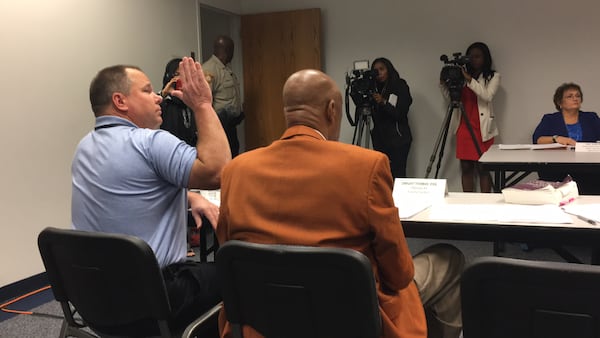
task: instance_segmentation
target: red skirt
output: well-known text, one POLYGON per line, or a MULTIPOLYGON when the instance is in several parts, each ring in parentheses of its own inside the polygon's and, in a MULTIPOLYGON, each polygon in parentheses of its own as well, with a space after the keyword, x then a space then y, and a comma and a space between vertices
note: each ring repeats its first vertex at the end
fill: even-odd
MULTIPOLYGON (((456 157, 461 160, 466 160, 477 161, 480 157, 475 146, 475 141, 478 144, 482 154, 488 150, 494 142, 494 137, 484 143, 482 139, 480 126, 479 113, 476 94, 470 89, 468 87, 464 87, 461 94, 461 100, 463 104, 467 118, 473 130, 475 136, 475 140, 473 140, 463 116, 461 116, 460 123, 456 135, 456 157)), ((455 111, 454 114, 461 112, 455 111)))

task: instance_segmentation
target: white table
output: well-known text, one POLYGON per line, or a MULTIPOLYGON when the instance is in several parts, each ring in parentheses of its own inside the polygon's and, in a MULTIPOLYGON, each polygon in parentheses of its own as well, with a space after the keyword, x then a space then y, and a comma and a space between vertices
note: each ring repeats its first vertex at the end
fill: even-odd
POLYGON ((482 155, 479 161, 483 169, 494 172, 494 185, 495 191, 499 192, 502 188, 512 185, 516 183, 531 173, 538 170, 552 168, 552 169, 576 172, 598 172, 600 169, 600 153, 586 152, 576 152, 572 149, 553 149, 533 150, 529 149, 507 150, 501 150, 498 145, 493 145, 489 150, 482 155), (511 174, 507 176, 507 172, 511 172, 511 174))
MULTIPOLYGON (((496 242, 515 242, 536 244, 545 247, 553 248, 562 255, 569 253, 560 250, 565 245, 588 247, 592 249, 592 264, 600 264, 600 225, 593 225, 570 215, 573 223, 567 224, 521 223, 491 221, 487 220, 472 221, 430 219, 430 209, 426 209, 410 218, 401 220, 406 237, 442 239, 496 242)), ((494 204, 501 206, 504 202, 501 194, 465 193, 449 193, 443 202, 449 205, 456 204, 494 204)), ((600 196, 581 196, 573 203, 590 204, 600 204, 600 196)), ((497 253, 496 246, 493 253, 497 253)))

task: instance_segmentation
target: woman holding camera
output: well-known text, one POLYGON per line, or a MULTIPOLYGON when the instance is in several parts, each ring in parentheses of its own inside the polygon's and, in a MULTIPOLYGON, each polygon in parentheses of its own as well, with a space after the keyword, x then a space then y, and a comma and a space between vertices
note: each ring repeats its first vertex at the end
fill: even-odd
POLYGON ((390 161, 391 171, 394 178, 398 178, 406 177, 406 166, 412 138, 407 116, 409 108, 412 103, 409 87, 404 79, 400 78, 398 73, 390 61, 385 58, 378 58, 373 61, 371 69, 377 71, 376 82, 376 92, 372 95, 375 102, 373 114, 373 128, 371 132, 374 149, 386 154, 390 161))
MULTIPOLYGON (((494 122, 492 102, 500 83, 500 74, 492 69, 492 58, 488 46, 482 42, 475 42, 468 47, 466 51, 469 61, 462 70, 466 85, 461 90, 461 102, 464 108, 466 121, 460 111, 454 111, 452 118, 456 136, 456 156, 460 161, 463 192, 471 192, 475 191, 474 181, 476 176, 479 176, 480 192, 492 192, 492 180, 489 171, 484 171, 478 162, 481 154, 488 150, 494 142, 494 137, 498 135, 498 130, 494 122), (472 136, 469 130, 469 124, 473 130, 475 139, 472 136), (480 154, 475 144, 479 146, 480 154)), ((444 96, 449 97, 447 88, 442 81, 444 96)))
POLYGON ((163 88, 160 93, 163 98, 161 105, 163 123, 161 124, 160 128, 168 131, 191 146, 196 146, 197 138, 196 132, 195 119, 192 110, 187 107, 181 100, 176 97, 170 95, 171 91, 176 88, 179 77, 179 64, 182 59, 176 58, 169 61, 166 66, 163 78, 163 88))

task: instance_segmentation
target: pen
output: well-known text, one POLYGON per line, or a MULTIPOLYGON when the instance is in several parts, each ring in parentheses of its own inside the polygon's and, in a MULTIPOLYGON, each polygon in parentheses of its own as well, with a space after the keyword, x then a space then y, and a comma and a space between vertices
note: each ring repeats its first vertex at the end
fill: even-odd
POLYGON ((596 221, 587 218, 579 215, 576 216, 579 218, 579 219, 584 221, 592 225, 596 225, 597 224, 596 221))
POLYGON ((594 220, 580 215, 575 213, 569 212, 564 208, 560 208, 566 213, 575 216, 579 219, 588 223, 589 224, 593 225, 597 225, 597 222, 594 220))

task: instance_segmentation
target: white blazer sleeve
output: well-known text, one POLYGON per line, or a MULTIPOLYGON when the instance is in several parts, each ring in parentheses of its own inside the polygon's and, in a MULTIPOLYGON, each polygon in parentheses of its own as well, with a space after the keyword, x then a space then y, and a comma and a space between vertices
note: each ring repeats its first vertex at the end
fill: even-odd
POLYGON ((494 74, 487 84, 486 84, 482 74, 477 81, 473 79, 466 85, 477 95, 478 99, 482 100, 486 102, 491 102, 498 89, 500 82, 500 75, 497 71, 494 74))

